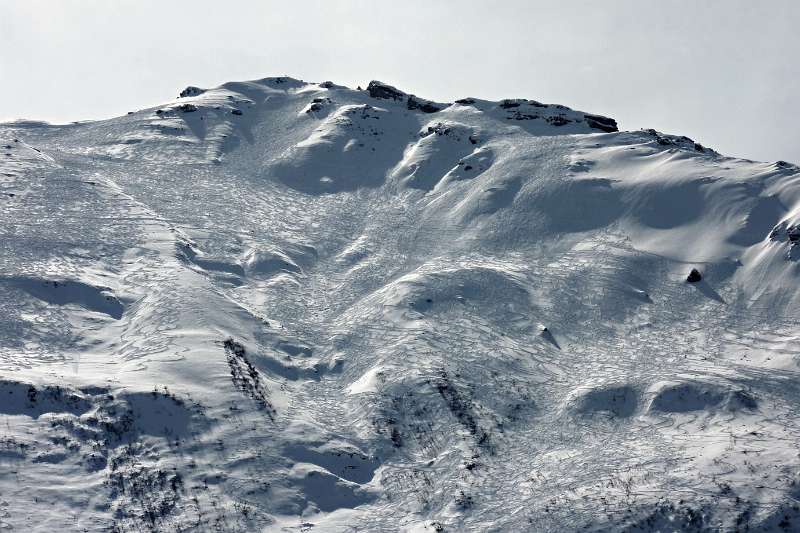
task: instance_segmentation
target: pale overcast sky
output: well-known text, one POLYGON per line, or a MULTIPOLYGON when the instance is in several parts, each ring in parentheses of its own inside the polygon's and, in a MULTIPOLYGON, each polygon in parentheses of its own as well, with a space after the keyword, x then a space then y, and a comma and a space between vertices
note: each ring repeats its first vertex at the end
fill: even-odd
POLYGON ((423 97, 444 101, 470 96, 492 99, 524 97, 615 117, 623 129, 653 127, 664 132, 686 135, 725 154, 769 161, 783 159, 800 163, 800 113, 796 110, 800 86, 800 0, 751 0, 483 1, 306 1, 0 0, 0 120, 28 118, 62 122, 110 117, 173 99, 185 85, 215 86, 227 81, 286 74, 311 81, 329 80, 354 87, 376 78, 423 97))

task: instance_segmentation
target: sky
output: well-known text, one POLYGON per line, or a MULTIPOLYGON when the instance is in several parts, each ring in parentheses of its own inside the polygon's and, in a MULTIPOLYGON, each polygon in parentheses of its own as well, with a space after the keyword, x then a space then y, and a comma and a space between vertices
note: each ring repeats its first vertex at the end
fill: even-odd
POLYGON ((446 102, 469 96, 491 99, 528 98, 615 117, 623 130, 647 128, 690 137, 725 154, 764 161, 786 160, 800 163, 800 116, 796 102, 800 89, 800 0, 709 0, 503 1, 306 1, 0 0, 0 121, 21 118, 46 120, 57 123, 111 117, 171 100, 187 85, 212 87, 228 81, 287 75, 309 81, 329 80, 353 87, 378 79, 425 98, 446 102))

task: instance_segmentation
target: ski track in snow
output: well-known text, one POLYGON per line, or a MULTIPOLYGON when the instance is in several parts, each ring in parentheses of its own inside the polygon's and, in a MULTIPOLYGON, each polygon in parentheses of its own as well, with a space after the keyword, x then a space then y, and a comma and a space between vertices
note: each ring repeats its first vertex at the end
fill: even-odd
POLYGON ((797 342, 800 170, 789 163, 767 164, 725 157, 688 139, 652 131, 617 132, 610 119, 528 100, 429 102, 377 83, 362 91, 282 77, 188 90, 172 103, 105 121, 58 126, 32 122, 0 123, 0 439, 0 528, 12 530, 219 531, 576 531, 793 530, 799 522, 797 342), (699 283, 685 282, 692 267, 703 272, 699 283))

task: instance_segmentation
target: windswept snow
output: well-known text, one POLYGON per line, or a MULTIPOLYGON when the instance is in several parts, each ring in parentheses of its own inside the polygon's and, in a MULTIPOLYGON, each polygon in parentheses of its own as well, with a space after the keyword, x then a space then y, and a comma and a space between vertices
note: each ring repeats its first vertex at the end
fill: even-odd
POLYGON ((187 87, 176 100, 114 119, 60 126, 24 121, 0 124, 0 462, 0 528, 30 531, 243 531, 577 531, 792 530, 800 527, 797 318, 800 312, 800 168, 787 162, 763 163, 726 157, 690 139, 651 130, 620 132, 612 119, 530 99, 429 101, 376 81, 362 90, 279 77, 205 88, 187 87), (693 268, 702 275, 696 284, 685 281, 693 268))

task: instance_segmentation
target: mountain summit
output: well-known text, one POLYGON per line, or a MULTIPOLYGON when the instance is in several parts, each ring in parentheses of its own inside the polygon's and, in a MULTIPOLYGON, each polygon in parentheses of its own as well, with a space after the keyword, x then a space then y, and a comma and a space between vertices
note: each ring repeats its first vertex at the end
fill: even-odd
POLYGON ((619 132, 614 119, 526 99, 430 101, 374 80, 363 90, 276 76, 212 88, 186 87, 174 101, 108 120, 61 125, 22 121, 0 124, 0 412, 6 421, 0 447, 0 527, 42 531, 354 531, 649 531, 790 530, 800 527, 797 400, 800 231, 800 168, 786 162, 762 163, 724 156, 688 138, 651 130, 619 132))

